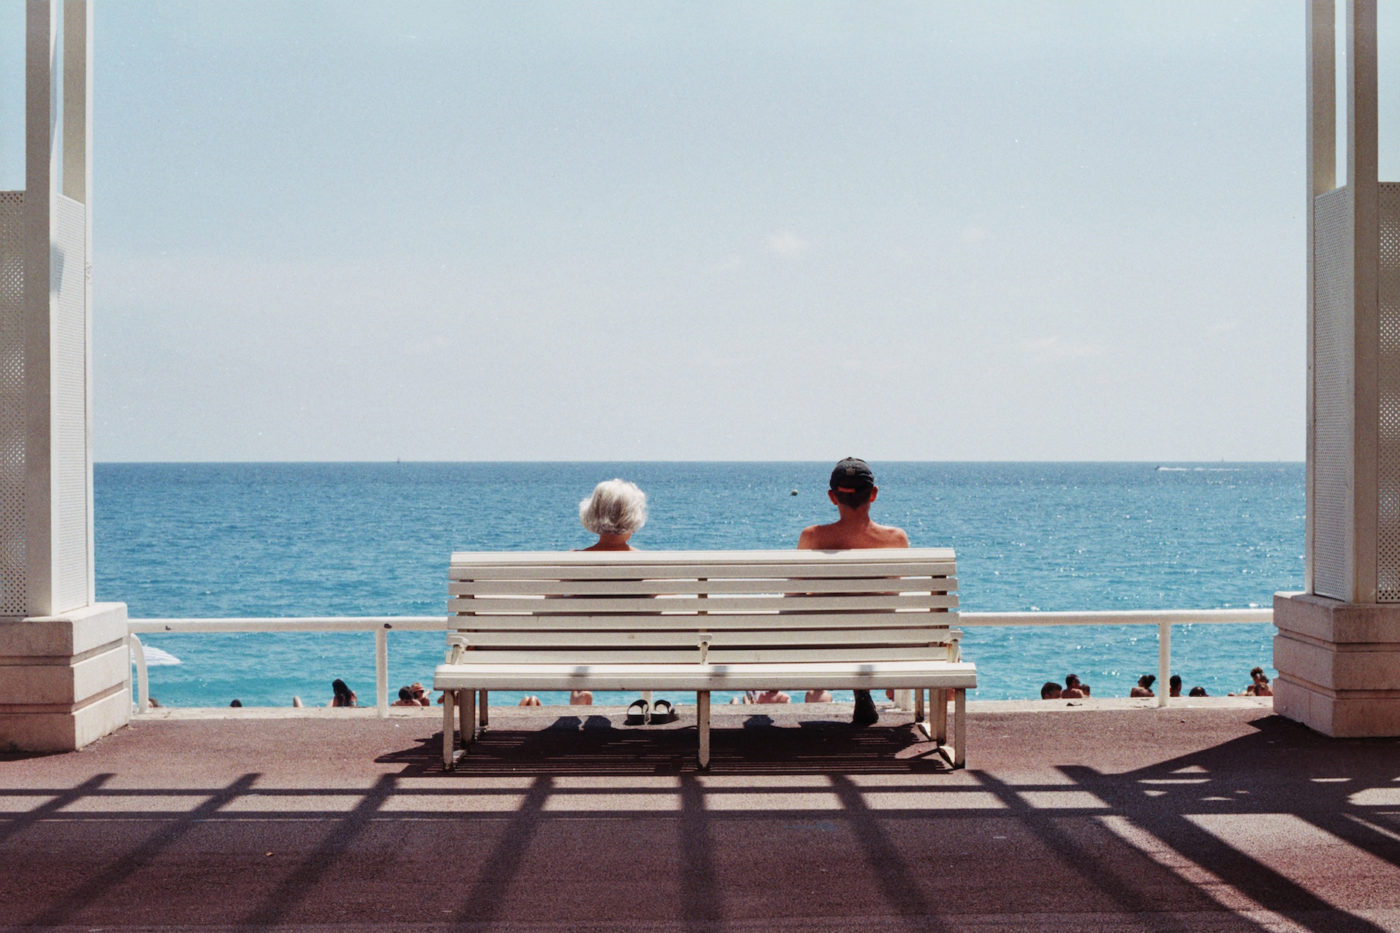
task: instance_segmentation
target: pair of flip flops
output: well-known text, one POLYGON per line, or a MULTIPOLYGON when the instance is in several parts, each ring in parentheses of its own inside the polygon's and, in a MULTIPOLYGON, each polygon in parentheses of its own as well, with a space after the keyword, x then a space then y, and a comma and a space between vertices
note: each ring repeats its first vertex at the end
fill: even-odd
POLYGON ((638 699, 628 706, 626 718, 626 724, 633 725, 668 723, 675 720, 676 716, 673 705, 667 700, 659 700, 653 705, 649 705, 645 699, 638 699))

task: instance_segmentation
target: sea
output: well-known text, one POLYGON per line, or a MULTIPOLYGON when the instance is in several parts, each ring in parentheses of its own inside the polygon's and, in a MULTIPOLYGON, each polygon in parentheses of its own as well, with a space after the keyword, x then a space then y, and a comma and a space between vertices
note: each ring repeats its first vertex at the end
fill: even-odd
MULTIPOLYGON (((578 521, 578 504, 600 480, 620 477, 638 483, 648 495, 649 518, 632 543, 649 550, 790 548, 804 526, 835 519, 826 491, 828 462, 381 462, 377 463, 100 463, 93 467, 97 598, 127 603, 130 618, 444 615, 450 552, 458 550, 569 550, 593 543, 578 521)), ((876 520, 906 528, 913 546, 956 548, 963 612, 1244 608, 1269 607, 1275 592, 1302 589, 1304 572, 1304 466, 1300 463, 1190 463, 874 462, 880 493, 872 513, 876 520)), ((370 633, 148 634, 150 693, 165 707, 288 706, 296 696, 309 706, 328 704, 333 678, 345 679, 365 706, 374 704, 374 640, 370 633)), ((1042 683, 1076 673, 1100 696, 1126 696, 1141 675, 1157 671, 1157 631, 1153 626, 967 628, 963 654, 978 665, 980 685, 971 700, 1036 698, 1042 683)), ((1176 626, 1171 657, 1187 688, 1200 685, 1212 696, 1242 691, 1255 664, 1272 675, 1271 624, 1176 626)), ((390 693, 414 681, 428 683, 445 650, 441 632, 391 632, 388 638, 390 693)), ((595 703, 625 705, 633 696, 599 694, 595 703)), ((518 703, 519 694, 493 694, 492 705, 518 703)), ((545 705, 567 703, 565 694, 541 693, 545 705)))

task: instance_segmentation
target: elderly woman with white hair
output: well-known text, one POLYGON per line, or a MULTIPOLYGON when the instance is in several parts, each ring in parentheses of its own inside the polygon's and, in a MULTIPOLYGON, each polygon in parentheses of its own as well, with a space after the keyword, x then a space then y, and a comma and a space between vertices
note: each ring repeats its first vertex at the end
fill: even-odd
POLYGON ((636 550, 629 543, 630 536, 645 524, 647 513, 646 496, 638 486, 630 482, 615 478, 598 484, 590 497, 581 501, 579 507, 580 520, 584 527, 599 537, 596 543, 582 550, 591 551, 614 550, 636 550))
MULTIPOLYGON (((645 493, 633 483, 616 478, 598 483, 591 496, 579 503, 580 521, 587 530, 598 535, 598 541, 582 551, 626 551, 637 550, 628 543, 631 535, 645 524, 647 514, 645 493)), ((651 721, 668 721, 674 717, 670 704, 662 700, 657 704, 659 713, 663 703, 666 713, 657 718, 650 714, 649 702, 646 698, 635 701, 628 709, 627 723, 635 724, 651 721)), ((574 690, 570 696, 570 705, 591 705, 593 698, 591 691, 574 690)))

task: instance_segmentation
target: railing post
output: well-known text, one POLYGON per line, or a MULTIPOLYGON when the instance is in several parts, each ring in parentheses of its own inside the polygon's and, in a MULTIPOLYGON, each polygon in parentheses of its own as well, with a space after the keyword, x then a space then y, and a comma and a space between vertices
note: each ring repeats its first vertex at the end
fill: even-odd
POLYGON ((149 707, 149 682, 144 647, 137 636, 128 632, 129 650, 134 657, 137 674, 138 693, 137 698, 137 713, 144 713, 149 707))
POLYGON ((1171 657, 1171 622, 1162 622, 1158 624, 1159 634, 1159 658, 1157 704, 1158 708, 1167 706, 1170 689, 1171 657))
POLYGON ((384 718, 388 716, 388 676, 387 653, 387 624, 375 630, 376 656, 376 704, 379 717, 384 718))

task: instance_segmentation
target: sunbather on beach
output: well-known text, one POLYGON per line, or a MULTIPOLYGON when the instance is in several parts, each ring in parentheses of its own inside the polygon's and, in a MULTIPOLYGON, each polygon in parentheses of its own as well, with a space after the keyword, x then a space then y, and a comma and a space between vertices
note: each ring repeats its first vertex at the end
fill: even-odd
MULTIPOLYGON (((879 492, 867 462, 856 458, 845 458, 836 465, 830 477, 828 497, 839 513, 837 521, 828 524, 809 526, 800 533, 798 549, 835 550, 877 548, 909 548, 907 532, 897 527, 880 525, 871 520, 869 511, 879 492)), ((857 725, 869 725, 878 721, 879 715, 868 690, 855 690, 855 709, 852 722, 857 725)))
POLYGON ((1042 700, 1052 700, 1062 698, 1063 692, 1062 686, 1057 682, 1047 682, 1041 686, 1040 696, 1042 700))
POLYGON ((1154 697, 1155 693, 1151 688, 1156 679, 1154 675, 1148 674, 1140 677, 1138 683, 1130 691, 1130 697, 1154 697))
POLYGON ((333 698, 329 706, 336 707, 357 707, 357 695, 340 679, 335 679, 332 684, 333 690, 333 698))
POLYGON ((1255 666, 1250 672, 1252 683, 1244 690, 1244 695, 1259 696, 1273 696, 1269 678, 1264 673, 1262 667, 1255 666))
POLYGON ((586 551, 619 550, 625 551, 636 550, 629 543, 630 537, 645 524, 647 514, 645 493, 635 484, 619 479, 614 479, 599 483, 590 497, 581 501, 579 507, 580 520, 584 527, 600 537, 594 545, 581 549, 586 551))

